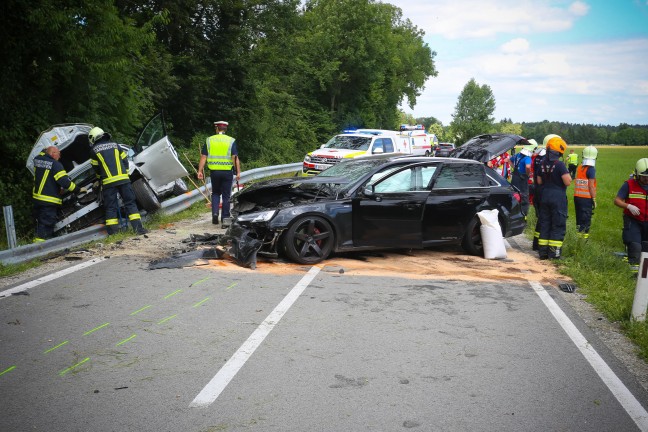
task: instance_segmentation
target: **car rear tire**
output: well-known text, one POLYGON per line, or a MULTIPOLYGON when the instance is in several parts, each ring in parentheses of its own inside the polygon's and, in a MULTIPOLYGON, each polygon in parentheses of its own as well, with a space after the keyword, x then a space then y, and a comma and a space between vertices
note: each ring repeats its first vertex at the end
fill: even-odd
POLYGON ((188 188, 186 182, 182 179, 177 179, 174 184, 174 186, 172 192, 173 196, 178 196, 188 192, 188 188))
POLYGON ((147 211, 148 212, 154 212, 160 209, 161 205, 157 197, 152 189, 144 179, 139 179, 132 183, 132 184, 138 206, 139 208, 147 211))
POLYGON ((468 254, 474 255, 483 256, 483 246, 480 229, 481 225, 479 218, 476 215, 469 223, 468 225, 462 241, 462 247, 468 254))
POLYGON ((301 264, 315 264, 320 262, 328 257, 333 249, 334 241, 334 233, 329 222, 323 218, 318 216, 305 216, 296 220, 285 233, 283 239, 283 249, 289 259, 301 264))

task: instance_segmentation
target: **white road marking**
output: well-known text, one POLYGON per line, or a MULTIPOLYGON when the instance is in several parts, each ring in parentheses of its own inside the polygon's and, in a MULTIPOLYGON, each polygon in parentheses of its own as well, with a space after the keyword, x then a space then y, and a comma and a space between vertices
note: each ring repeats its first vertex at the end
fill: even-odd
POLYGON ((309 271, 293 288, 251 335, 202 390, 191 403, 189 407, 206 407, 213 403, 259 346, 274 327, 299 297, 310 283, 321 270, 317 267, 312 267, 309 271))
POLYGON ((648 413, 600 356, 546 291, 540 283, 532 281, 528 282, 560 325, 606 385, 636 424, 642 432, 648 432, 648 413))
POLYGON ((104 258, 96 258, 91 260, 90 260, 71 267, 49 275, 36 279, 32 281, 4 291, 0 292, 0 299, 10 296, 14 293, 21 292, 66 275, 90 266, 98 263, 104 260, 104 258))

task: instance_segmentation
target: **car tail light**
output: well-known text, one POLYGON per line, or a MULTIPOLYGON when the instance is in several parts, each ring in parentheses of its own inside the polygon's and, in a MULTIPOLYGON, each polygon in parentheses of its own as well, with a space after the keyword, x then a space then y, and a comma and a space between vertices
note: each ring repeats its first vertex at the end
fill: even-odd
POLYGON ((521 203, 521 195, 519 193, 515 192, 514 191, 513 195, 515 199, 516 199, 518 203, 521 203))

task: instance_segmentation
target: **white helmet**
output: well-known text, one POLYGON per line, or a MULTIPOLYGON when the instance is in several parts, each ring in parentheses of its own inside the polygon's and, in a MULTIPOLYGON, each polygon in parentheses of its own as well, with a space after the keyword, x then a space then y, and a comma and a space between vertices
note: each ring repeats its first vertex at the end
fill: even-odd
POLYGON ((93 127, 89 132, 88 134, 88 138, 91 146, 93 146, 96 142, 100 140, 104 137, 106 137, 110 138, 109 134, 105 132, 101 128, 97 127, 93 127))
POLYGON ((583 160, 582 165, 587 166, 595 166, 595 162, 597 157, 598 152, 597 150, 594 146, 590 145, 590 146, 585 147, 582 153, 583 160))

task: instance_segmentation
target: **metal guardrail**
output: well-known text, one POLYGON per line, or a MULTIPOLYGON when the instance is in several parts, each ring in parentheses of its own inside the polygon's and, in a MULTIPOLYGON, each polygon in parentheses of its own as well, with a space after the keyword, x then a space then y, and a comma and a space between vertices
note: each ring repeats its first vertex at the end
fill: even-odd
MULTIPOLYGON (((105 238, 107 235, 104 224, 99 224, 68 234, 50 239, 44 242, 21 246, 6 250, 0 251, 0 263, 5 264, 17 264, 75 247, 88 242, 105 238)), ((167 200, 161 203, 161 211, 167 214, 175 214, 189 207, 194 203, 204 199, 204 194, 211 194, 211 184, 207 185, 167 200)), ((296 173, 302 170, 302 162, 290 164, 258 168, 242 172, 240 182, 244 184, 248 182, 274 176, 290 173, 296 173)))

